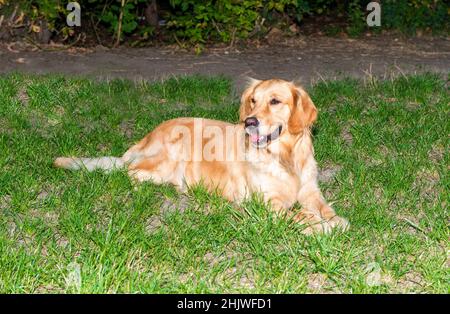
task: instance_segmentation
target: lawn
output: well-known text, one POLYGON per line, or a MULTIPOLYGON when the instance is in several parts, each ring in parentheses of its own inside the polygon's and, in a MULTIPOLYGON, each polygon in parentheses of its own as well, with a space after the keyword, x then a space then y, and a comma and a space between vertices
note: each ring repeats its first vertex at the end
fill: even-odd
POLYGON ((297 225, 271 217, 265 204, 255 197, 239 208, 216 195, 210 195, 200 186, 194 187, 185 195, 180 195, 170 186, 159 186, 147 183, 134 187, 123 170, 108 174, 66 171, 52 167, 53 158, 64 155, 84 156, 119 155, 162 121, 179 116, 205 117, 236 122, 238 117, 238 96, 232 92, 232 82, 225 78, 188 77, 153 83, 135 83, 119 80, 105 82, 59 76, 33 76, 15 74, 0 77, 0 293, 115 293, 225 292, 296 293, 382 293, 405 292, 450 293, 449 252, 449 94, 448 80, 430 74, 383 81, 322 81, 308 89, 320 113, 314 131, 316 158, 322 171, 320 184, 325 195, 340 215, 352 223, 349 231, 308 237, 301 234, 297 225))

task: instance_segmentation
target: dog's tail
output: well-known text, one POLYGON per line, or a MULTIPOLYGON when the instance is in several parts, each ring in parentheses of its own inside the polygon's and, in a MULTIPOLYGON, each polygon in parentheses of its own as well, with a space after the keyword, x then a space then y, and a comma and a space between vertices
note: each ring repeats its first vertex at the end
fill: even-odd
POLYGON ((53 164, 56 167, 72 170, 78 170, 85 169, 88 171, 93 171, 99 169, 106 171, 110 171, 122 168, 126 165, 122 158, 106 156, 108 157, 90 158, 61 157, 56 158, 53 164))

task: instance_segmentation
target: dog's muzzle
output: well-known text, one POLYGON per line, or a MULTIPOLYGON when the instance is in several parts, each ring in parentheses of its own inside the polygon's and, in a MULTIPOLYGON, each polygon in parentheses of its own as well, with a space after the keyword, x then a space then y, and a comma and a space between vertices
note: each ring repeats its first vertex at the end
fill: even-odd
POLYGON ((247 118, 245 121, 245 130, 247 134, 249 137, 250 142, 254 145, 258 147, 263 147, 265 146, 272 141, 276 140, 280 135, 282 130, 282 126, 280 124, 272 133, 264 135, 263 135, 259 133, 259 122, 256 118, 250 117, 252 118, 247 118))

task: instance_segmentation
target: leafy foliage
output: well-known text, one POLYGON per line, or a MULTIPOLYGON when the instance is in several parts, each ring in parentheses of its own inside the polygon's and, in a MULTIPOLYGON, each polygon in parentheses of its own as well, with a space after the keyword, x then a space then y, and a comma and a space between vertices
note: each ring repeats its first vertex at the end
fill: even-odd
POLYGON ((448 32, 449 28, 449 21, 450 9, 447 1, 431 0, 384 0, 382 8, 382 22, 386 28, 398 29, 404 32, 409 33, 413 32, 419 29, 429 29, 436 33, 440 31, 448 32))
POLYGON ((186 1, 180 0, 171 0, 170 2, 175 12, 170 18, 169 24, 169 28, 174 29, 176 35, 190 40, 190 41, 203 43, 209 40, 228 42, 234 39, 235 36, 241 38, 247 38, 254 29, 257 23, 261 23, 261 19, 270 12, 276 11, 282 12, 290 6, 296 6, 298 1, 292 0, 275 1, 255 0, 244 0, 238 6, 234 0, 218 0, 220 1, 208 0, 199 1, 193 0, 186 1))
MULTIPOLYGON (((365 18, 368 13, 365 9, 370 0, 338 1, 334 0, 196 0, 170 0, 169 2, 157 1, 163 9, 158 16, 166 21, 165 27, 158 31, 165 33, 165 38, 173 38, 198 45, 202 45, 209 42, 220 42, 229 43, 239 39, 244 39, 266 34, 272 27, 287 28, 292 22, 301 26, 306 17, 314 18, 326 16, 345 20, 347 25, 345 31, 351 36, 357 36, 366 31, 375 31, 381 28, 368 28, 365 18)), ((16 0, 0 0, 0 15, 5 15, 17 6, 29 22, 31 31, 38 31, 38 21, 46 21, 51 32, 67 37, 81 31, 92 31, 90 21, 95 21, 95 25, 100 25, 111 36, 116 37, 121 23, 121 36, 137 35, 149 40, 153 33, 152 26, 145 23, 145 10, 151 0, 78 0, 82 9, 82 29, 71 28, 66 25, 66 2, 61 0, 16 0)), ((386 0, 381 3, 381 19, 382 29, 395 29, 412 35, 420 29, 436 33, 448 33, 450 12, 445 0, 386 0)), ((332 35, 341 32, 330 24, 328 34, 332 35)))
MULTIPOLYGON (((138 4, 146 2, 146 0, 129 0, 125 2, 123 9, 122 31, 126 34, 131 34, 137 29, 138 25, 138 16, 136 13, 136 9, 138 4)), ((120 12, 122 9, 120 5, 120 0, 117 0, 115 4, 112 5, 105 9, 103 14, 100 17, 101 21, 102 21, 108 25, 111 32, 116 33, 118 28, 120 12)))

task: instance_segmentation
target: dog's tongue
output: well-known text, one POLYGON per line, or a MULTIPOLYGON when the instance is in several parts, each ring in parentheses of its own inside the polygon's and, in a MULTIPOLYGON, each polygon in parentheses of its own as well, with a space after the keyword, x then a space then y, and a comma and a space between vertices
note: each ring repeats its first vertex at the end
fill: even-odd
POLYGON ((251 134, 250 136, 250 140, 255 143, 259 141, 258 140, 262 139, 263 137, 264 136, 260 136, 257 134, 251 134))

